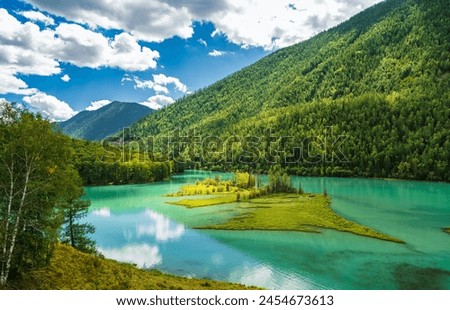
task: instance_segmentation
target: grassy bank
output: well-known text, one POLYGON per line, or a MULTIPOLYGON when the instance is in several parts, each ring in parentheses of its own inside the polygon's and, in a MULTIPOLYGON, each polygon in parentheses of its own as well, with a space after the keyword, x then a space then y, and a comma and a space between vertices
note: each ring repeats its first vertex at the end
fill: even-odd
POLYGON ((450 234, 450 227, 446 227, 448 228, 443 228, 443 231, 450 234))
POLYGON ((62 245, 58 245, 56 249, 55 254, 50 264, 47 268, 30 272, 23 276, 20 280, 11 283, 6 289, 45 290, 49 289, 72 290, 208 290, 210 289, 219 290, 250 289, 242 285, 201 279, 190 279, 164 274, 158 271, 147 271, 139 269, 131 265, 97 257, 79 252, 68 246, 62 245))
POLYGON ((229 203, 236 202, 237 200, 236 195, 234 194, 227 194, 225 195, 218 195, 212 198, 198 199, 186 199, 178 201, 172 202, 166 202, 170 204, 182 206, 189 208, 195 208, 204 207, 229 203))

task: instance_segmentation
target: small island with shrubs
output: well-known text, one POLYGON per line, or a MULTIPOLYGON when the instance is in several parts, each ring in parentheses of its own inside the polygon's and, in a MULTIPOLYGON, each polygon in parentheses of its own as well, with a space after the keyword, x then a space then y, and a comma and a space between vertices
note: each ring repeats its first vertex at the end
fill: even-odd
POLYGON ((322 229, 331 229, 392 242, 405 243, 401 240, 373 229, 348 220, 338 214, 330 207, 331 199, 324 188, 323 194, 304 193, 300 183, 295 189, 291 178, 281 167, 275 166, 269 171, 268 184, 263 186, 260 175, 255 175, 248 172, 236 172, 232 180, 222 180, 218 177, 205 179, 189 185, 183 186, 179 192, 167 196, 175 197, 198 196, 168 203, 189 208, 206 207, 230 203, 239 203, 239 215, 232 218, 225 223, 194 227, 198 229, 232 230, 254 230, 295 231, 320 233, 322 229))

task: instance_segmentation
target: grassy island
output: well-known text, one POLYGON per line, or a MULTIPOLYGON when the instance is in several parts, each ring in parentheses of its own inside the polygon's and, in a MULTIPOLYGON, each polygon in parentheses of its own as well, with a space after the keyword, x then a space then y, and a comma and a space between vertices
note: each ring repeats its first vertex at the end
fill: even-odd
POLYGON ((230 290, 255 289, 255 287, 247 287, 239 284, 235 284, 203 279, 191 279, 170 275, 154 270, 150 271, 139 269, 130 264, 116 262, 116 261, 82 253, 69 246, 58 244, 53 257, 49 266, 45 268, 32 271, 25 274, 18 280, 11 281, 5 289, 46 290, 50 289, 69 290, 182 290, 230 290))
POLYGON ((448 228, 443 228, 443 231, 450 234, 450 227, 446 227, 448 228))
POLYGON ((334 212, 330 207, 330 198, 324 195, 298 194, 272 194, 263 197, 252 199, 246 203, 241 204, 242 214, 232 219, 226 223, 201 227, 198 228, 207 229, 242 230, 263 230, 294 231, 313 232, 320 233, 321 228, 336 230, 393 242, 404 243, 400 240, 367 227, 348 220, 334 212))
POLYGON ((269 185, 264 187, 257 187, 253 186, 255 182, 249 174, 237 173, 235 179, 231 181, 221 181, 217 179, 206 179, 195 184, 184 186, 178 193, 171 195, 177 197, 197 195, 209 195, 214 197, 202 197, 186 199, 168 203, 191 208, 206 207, 225 203, 240 202, 239 208, 240 214, 225 223, 208 225, 194 228, 203 229, 232 230, 261 230, 296 231, 320 233, 321 229, 331 229, 403 244, 403 241, 370 228, 348 220, 338 214, 330 207, 331 199, 326 193, 320 195, 303 193, 302 189, 293 189, 291 180, 284 174, 279 173, 277 177, 269 177, 269 185), (279 192, 277 188, 283 189, 279 192))

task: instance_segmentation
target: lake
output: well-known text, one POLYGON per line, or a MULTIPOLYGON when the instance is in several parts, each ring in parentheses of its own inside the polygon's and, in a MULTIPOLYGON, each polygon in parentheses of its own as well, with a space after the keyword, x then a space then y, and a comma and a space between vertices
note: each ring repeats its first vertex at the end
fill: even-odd
POLYGON ((332 200, 331 208, 346 218, 403 240, 407 244, 398 244, 331 230, 324 230, 320 233, 251 231, 214 231, 190 229, 196 226, 225 221, 236 214, 237 203, 225 205, 193 209, 170 205, 165 202, 181 199, 163 196, 178 191, 181 186, 209 176, 220 175, 224 178, 230 178, 231 174, 199 171, 187 171, 182 175, 173 176, 170 181, 141 185, 86 187, 86 197, 92 201, 87 220, 96 226, 94 238, 100 251, 107 257, 121 261, 133 263, 142 268, 154 268, 168 273, 190 277, 207 278, 260 286, 271 289, 450 289, 450 234, 444 233, 441 228, 450 226, 450 184, 388 180, 293 177, 295 187, 299 181, 306 192, 322 193, 325 187, 332 200))

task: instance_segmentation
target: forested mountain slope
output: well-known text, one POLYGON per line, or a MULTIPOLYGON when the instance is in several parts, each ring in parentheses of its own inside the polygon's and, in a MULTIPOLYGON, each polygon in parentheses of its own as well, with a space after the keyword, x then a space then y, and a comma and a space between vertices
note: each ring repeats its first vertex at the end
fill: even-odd
POLYGON ((80 138, 90 140, 100 140, 119 131, 142 118, 152 112, 153 110, 145 106, 135 103, 128 103, 115 101, 95 111, 83 111, 68 120, 58 124, 63 132, 75 138, 80 138))
POLYGON ((199 162, 201 167, 214 169, 251 168, 266 171, 275 161, 286 166, 294 173, 320 175, 350 175, 409 178, 450 181, 450 1, 388 0, 366 10, 342 24, 307 41, 278 51, 225 79, 143 119, 132 126, 132 133, 141 137, 171 135, 178 127, 184 135, 217 136, 226 141, 232 136, 241 142, 235 147, 232 161, 227 160, 229 149, 223 152, 222 148, 205 149, 205 145, 175 148, 172 155, 199 162), (253 144, 241 139, 246 136, 254 136, 253 144))

